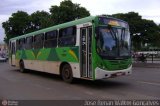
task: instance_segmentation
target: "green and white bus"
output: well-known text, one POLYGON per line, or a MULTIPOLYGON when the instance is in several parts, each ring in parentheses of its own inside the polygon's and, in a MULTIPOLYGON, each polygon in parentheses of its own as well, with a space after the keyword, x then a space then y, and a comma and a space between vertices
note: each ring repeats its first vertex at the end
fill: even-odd
POLYGON ((49 73, 60 75, 62 76, 63 80, 67 82, 71 82, 75 78, 86 79, 91 80, 95 80, 115 77, 123 75, 128 75, 132 73, 131 45, 129 28, 128 23, 119 19, 114 18, 106 16, 90 16, 88 17, 69 22, 47 28, 30 33, 23 35, 10 39, 9 43, 10 49, 10 54, 9 63, 13 66, 19 67, 21 72, 25 72, 27 68, 28 69, 49 73))

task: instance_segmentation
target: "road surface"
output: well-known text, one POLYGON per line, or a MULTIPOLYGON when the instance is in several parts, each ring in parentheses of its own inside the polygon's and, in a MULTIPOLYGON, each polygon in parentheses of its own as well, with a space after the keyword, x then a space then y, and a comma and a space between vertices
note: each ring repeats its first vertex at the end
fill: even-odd
POLYGON ((60 77, 55 75, 32 71, 28 73, 20 73, 17 68, 12 67, 6 63, 0 63, 0 100, 8 99, 15 100, 91 100, 91 99, 95 100, 100 99, 105 100, 109 99, 111 100, 115 99, 126 100, 130 99, 130 100, 134 99, 138 100, 151 99, 160 99, 160 69, 158 68, 154 68, 134 67, 133 70, 133 74, 130 76, 123 76, 115 78, 108 79, 96 81, 89 81, 77 79, 74 84, 69 84, 62 81, 60 77))

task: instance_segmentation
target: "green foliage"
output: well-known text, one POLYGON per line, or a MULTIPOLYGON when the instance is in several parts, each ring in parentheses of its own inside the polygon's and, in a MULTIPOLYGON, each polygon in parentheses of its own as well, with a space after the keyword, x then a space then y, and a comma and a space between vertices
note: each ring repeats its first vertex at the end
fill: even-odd
POLYGON ((9 39, 14 37, 28 33, 34 31, 44 28, 51 26, 51 23, 54 23, 49 20, 51 20, 50 15, 50 14, 44 11, 39 11, 35 12, 30 15, 29 16, 26 12, 20 11, 17 12, 12 14, 12 15, 9 19, 8 21, 2 23, 3 25, 4 30, 5 28, 5 32, 6 36, 4 40, 7 44, 9 40, 9 39))
POLYGON ((25 33, 27 25, 29 24, 29 16, 26 12, 20 11, 16 12, 18 13, 13 13, 11 17, 10 17, 8 21, 2 23, 2 27, 3 27, 5 31, 6 36, 7 37, 3 40, 8 43, 8 40, 13 37, 16 37, 17 36, 25 33))
POLYGON ((9 40, 9 39, 14 37, 18 36, 31 32, 44 28, 58 24, 74 20, 78 18, 82 18, 90 15, 89 11, 87 11, 84 7, 80 7, 80 5, 79 4, 75 4, 73 3, 69 0, 65 0, 60 3, 60 6, 51 6, 50 11, 50 13, 43 11, 37 11, 33 13, 30 15, 29 16, 26 12, 20 11, 17 12, 12 14, 8 21, 4 22, 3 23, 3 27, 5 31, 6 36, 4 40, 7 44, 9 40))
POLYGON ((142 18, 138 13, 132 12, 130 12, 125 14, 121 13, 112 15, 114 17, 124 20, 128 22, 130 26, 130 30, 132 39, 133 46, 135 50, 139 50, 142 49, 145 43, 149 44, 153 46, 159 46, 158 44, 160 35, 159 35, 158 31, 158 27, 154 22, 150 20, 142 19, 142 18))
POLYGON ((29 31, 27 32, 30 32, 45 28, 50 26, 54 24, 53 23, 51 19, 51 17, 49 13, 44 11, 37 11, 33 13, 30 15, 30 20, 29 31))
POLYGON ((65 0, 61 2, 60 5, 61 6, 55 6, 57 5, 51 6, 50 10, 51 16, 54 22, 54 24, 58 24, 74 20, 78 18, 82 18, 90 15, 89 11, 87 11, 84 7, 80 7, 80 6, 79 4, 75 4, 73 3, 69 0, 65 0))

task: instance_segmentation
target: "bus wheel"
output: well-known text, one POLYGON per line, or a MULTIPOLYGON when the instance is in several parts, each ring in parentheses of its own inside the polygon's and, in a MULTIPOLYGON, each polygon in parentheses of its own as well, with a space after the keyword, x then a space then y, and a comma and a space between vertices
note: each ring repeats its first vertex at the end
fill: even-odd
POLYGON ((22 73, 26 72, 24 65, 24 62, 22 61, 19 62, 20 72, 22 72, 22 73))
POLYGON ((62 78, 63 80, 68 83, 72 83, 73 80, 73 76, 71 66, 69 64, 65 64, 62 69, 62 74, 61 72, 62 78))

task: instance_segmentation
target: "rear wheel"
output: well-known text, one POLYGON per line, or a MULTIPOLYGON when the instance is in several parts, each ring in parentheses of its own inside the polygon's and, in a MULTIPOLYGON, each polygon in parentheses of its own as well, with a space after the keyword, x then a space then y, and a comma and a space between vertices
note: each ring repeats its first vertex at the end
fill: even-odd
POLYGON ((70 65, 69 64, 65 64, 62 69, 62 74, 61 72, 62 78, 63 80, 68 83, 72 83, 73 79, 72 69, 70 65))
POLYGON ((24 62, 22 61, 19 62, 20 72, 25 73, 26 71, 24 66, 24 62))

